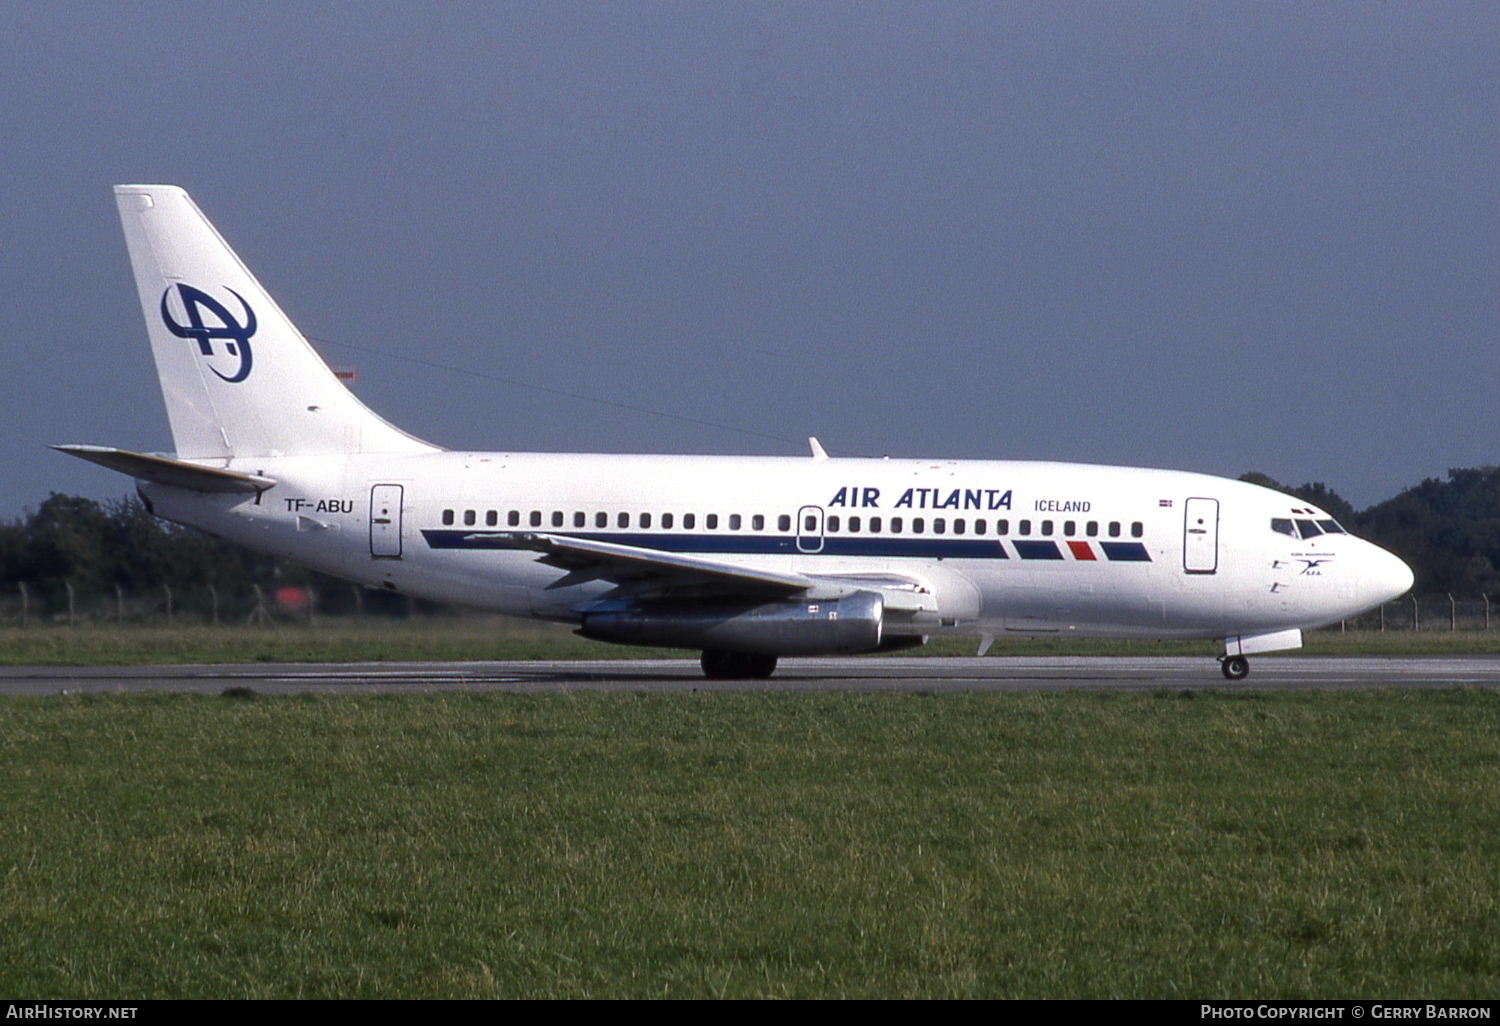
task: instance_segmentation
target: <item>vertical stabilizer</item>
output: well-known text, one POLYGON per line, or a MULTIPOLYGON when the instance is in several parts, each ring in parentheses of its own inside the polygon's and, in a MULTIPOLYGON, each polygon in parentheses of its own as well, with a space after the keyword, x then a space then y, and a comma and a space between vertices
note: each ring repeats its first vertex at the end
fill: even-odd
POLYGON ((402 432, 373 413, 347 390, 182 189, 159 185, 121 185, 114 189, 178 457, 193 459, 280 455, 431 452, 435 448, 402 432))

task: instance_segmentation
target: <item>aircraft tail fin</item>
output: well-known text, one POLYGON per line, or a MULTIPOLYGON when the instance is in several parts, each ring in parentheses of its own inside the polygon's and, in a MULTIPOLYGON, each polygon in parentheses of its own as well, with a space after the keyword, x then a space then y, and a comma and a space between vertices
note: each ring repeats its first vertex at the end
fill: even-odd
POLYGON ((181 188, 161 185, 119 185, 114 190, 178 457, 192 459, 279 455, 432 452, 436 448, 397 429, 368 409, 344 386, 181 188))

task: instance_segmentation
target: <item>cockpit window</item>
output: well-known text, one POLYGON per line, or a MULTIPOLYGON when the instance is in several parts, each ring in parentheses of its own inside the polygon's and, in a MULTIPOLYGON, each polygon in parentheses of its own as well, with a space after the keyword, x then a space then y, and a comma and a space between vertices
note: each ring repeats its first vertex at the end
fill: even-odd
POLYGON ((1292 520, 1289 518, 1272 518, 1271 523, 1271 527, 1273 531, 1297 538, 1297 533, 1292 520))
POLYGON ((1335 519, 1323 519, 1317 521, 1317 525, 1326 533, 1333 534, 1347 534, 1347 532, 1335 519))
POLYGON ((1312 520, 1298 519, 1295 522, 1302 539, 1306 539, 1318 536, 1325 532, 1312 520))

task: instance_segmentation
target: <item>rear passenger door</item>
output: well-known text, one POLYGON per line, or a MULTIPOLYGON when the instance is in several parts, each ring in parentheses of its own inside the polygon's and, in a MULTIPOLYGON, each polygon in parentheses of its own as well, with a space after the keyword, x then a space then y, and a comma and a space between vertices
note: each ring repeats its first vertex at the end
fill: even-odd
POLYGON ((402 555, 402 541, 401 537, 403 486, 396 484, 377 484, 371 490, 369 522, 370 536, 370 551, 373 558, 400 559, 402 555))

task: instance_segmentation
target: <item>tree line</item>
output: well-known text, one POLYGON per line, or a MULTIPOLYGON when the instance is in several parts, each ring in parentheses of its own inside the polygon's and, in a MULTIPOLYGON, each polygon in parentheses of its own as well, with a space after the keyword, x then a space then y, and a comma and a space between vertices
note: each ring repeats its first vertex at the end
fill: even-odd
MULTIPOLYGON (((84 608, 119 601, 120 596, 158 595, 170 607, 207 614, 210 606, 234 616, 287 589, 315 595, 319 611, 334 614, 360 609, 404 614, 412 605, 398 596, 361 590, 294 563, 272 557, 154 518, 135 497, 103 502, 54 492, 33 511, 0 524, 0 586, 10 601, 24 588, 40 609, 61 610, 74 601, 84 608)), ((1359 511, 1321 481, 1289 488, 1261 473, 1247 473, 1240 479, 1282 491, 1326 510, 1352 532, 1394 552, 1414 567, 1417 593, 1446 593, 1467 597, 1500 594, 1500 467, 1450 469, 1446 480, 1430 478, 1381 503, 1359 511)))
POLYGON ((1395 553, 1412 566, 1415 576, 1414 592, 1462 595, 1493 595, 1500 591, 1500 467, 1450 469, 1446 480, 1430 478, 1364 510, 1358 510, 1321 481, 1289 488, 1261 473, 1244 474, 1241 479, 1288 493, 1328 512, 1353 533, 1395 553))

